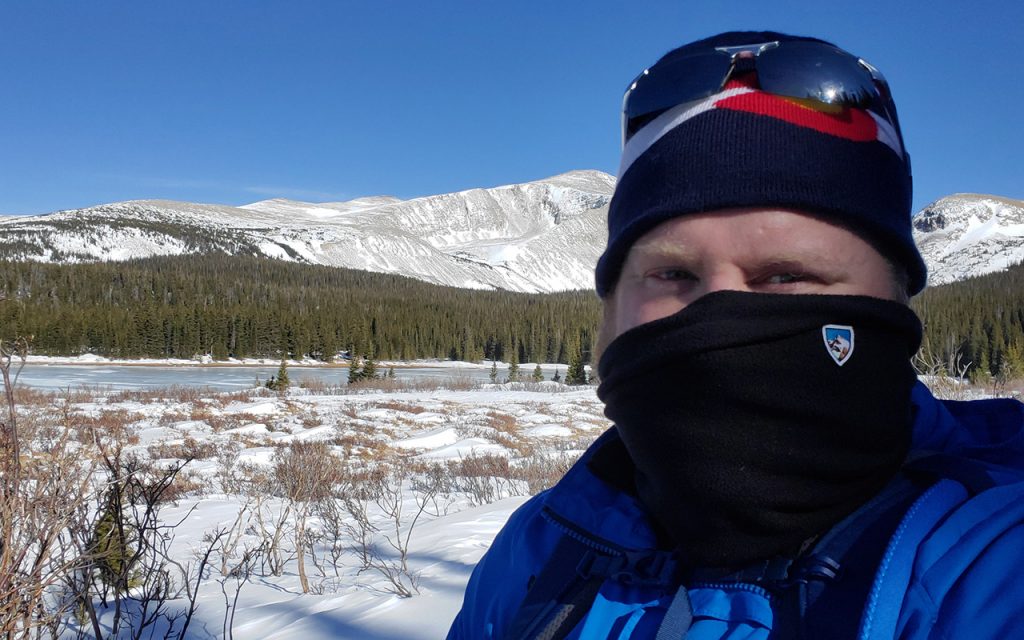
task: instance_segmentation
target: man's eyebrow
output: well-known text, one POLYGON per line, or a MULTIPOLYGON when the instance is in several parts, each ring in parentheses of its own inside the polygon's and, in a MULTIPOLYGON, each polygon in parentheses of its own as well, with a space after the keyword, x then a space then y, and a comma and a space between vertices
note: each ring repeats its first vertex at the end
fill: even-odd
POLYGON ((646 256, 663 256, 682 259, 692 258, 695 253, 684 244, 677 241, 662 239, 649 239, 651 240, 641 241, 634 244, 631 250, 636 253, 646 256))

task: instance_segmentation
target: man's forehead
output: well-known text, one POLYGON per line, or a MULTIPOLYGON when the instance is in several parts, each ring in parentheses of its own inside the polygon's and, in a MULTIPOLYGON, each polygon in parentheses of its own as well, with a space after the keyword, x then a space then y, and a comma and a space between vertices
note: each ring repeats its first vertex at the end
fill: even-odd
POLYGON ((675 254, 684 255, 699 252, 708 245, 742 244, 747 251, 770 250, 774 252, 789 252, 803 254, 827 251, 829 245, 843 243, 854 233, 846 228, 808 213, 788 210, 753 208, 722 210, 685 216, 664 221, 640 237, 631 248, 631 252, 647 254, 675 254))

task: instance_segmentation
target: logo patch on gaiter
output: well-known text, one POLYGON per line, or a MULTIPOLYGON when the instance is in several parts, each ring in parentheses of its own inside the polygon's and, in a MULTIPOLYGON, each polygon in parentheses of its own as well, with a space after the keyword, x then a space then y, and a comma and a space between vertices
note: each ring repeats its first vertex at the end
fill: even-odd
POLYGON ((852 355, 854 348, 854 330, 852 326, 836 325, 824 325, 822 328, 822 333, 827 352, 836 363, 837 365, 841 366, 847 362, 852 355))

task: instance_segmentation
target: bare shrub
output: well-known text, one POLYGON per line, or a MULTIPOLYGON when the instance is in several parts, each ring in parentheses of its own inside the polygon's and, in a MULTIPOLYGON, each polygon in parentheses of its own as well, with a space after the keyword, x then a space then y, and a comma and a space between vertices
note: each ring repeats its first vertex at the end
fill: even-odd
POLYGON ((330 444, 343 448, 346 457, 352 457, 357 456, 372 459, 383 459, 393 455, 393 450, 388 440, 371 434, 356 432, 348 432, 336 436, 328 441, 330 444))
POLYGON ((516 417, 508 414, 491 411, 487 413, 489 427, 499 432, 509 434, 516 434, 518 431, 518 423, 516 417))
POLYGON ((416 526, 432 504, 440 488, 437 484, 420 483, 416 491, 412 491, 412 505, 407 502, 407 489, 412 489, 413 473, 409 466, 393 460, 390 464, 380 465, 364 478, 352 484, 344 503, 354 522, 356 551, 363 564, 362 570, 371 570, 386 578, 391 592, 401 597, 410 597, 419 592, 419 578, 409 565, 409 546, 416 526), (369 506, 371 501, 380 515, 379 521, 371 521, 369 506), (375 544, 377 539, 383 539, 384 545, 375 544))
POLYGON ((308 522, 313 505, 330 497, 333 487, 340 479, 338 458, 333 454, 330 446, 322 442, 294 442, 279 451, 275 457, 273 471, 274 479, 290 506, 294 520, 293 538, 299 578, 303 593, 310 593, 310 587, 305 564, 305 556, 309 549, 308 522))
POLYGON ((420 414, 426 412, 427 408, 420 405, 414 405, 391 400, 388 401, 376 402, 372 405, 376 408, 385 409, 403 413, 420 414))
POLYGON ((157 387, 145 389, 132 389, 109 391, 104 394, 109 402, 129 402, 150 403, 160 401, 165 401, 185 403, 194 403, 202 399, 215 396, 219 393, 216 389, 206 386, 171 385, 166 387, 157 387))
POLYGON ((481 388, 483 383, 468 376, 453 375, 449 377, 427 378, 382 378, 361 380, 355 383, 338 386, 328 386, 322 389, 310 389, 310 393, 318 395, 355 395, 373 392, 430 391, 445 390, 471 390, 481 388))
POLYGON ((45 420, 12 421, 13 410, 2 423, 9 436, 19 438, 19 458, 14 458, 9 441, 4 443, 0 489, 0 635, 10 638, 39 636, 44 628, 54 634, 75 604, 61 596, 61 586, 68 575, 78 571, 87 560, 73 545, 68 533, 94 491, 91 479, 96 465, 92 456, 84 455, 75 433, 61 429, 42 429, 45 420))
POLYGON ((320 378, 315 378, 301 377, 298 382, 298 387, 311 395, 336 395, 341 384, 332 384, 320 378))
MULTIPOLYGON (((238 599, 242 588, 251 578, 257 563, 264 549, 260 545, 245 548, 238 559, 229 569, 226 564, 222 566, 222 578, 218 579, 225 602, 225 612, 222 629, 224 640, 231 640, 233 636, 234 617, 237 610, 238 599), (229 592, 228 583, 233 580, 233 584, 229 592)), ((217 530, 203 540, 208 540, 214 544, 221 542, 225 536, 220 534, 222 530, 217 530)))
POLYGON ((115 442, 121 447, 139 444, 139 436, 131 426, 135 421, 134 415, 123 409, 109 410, 102 410, 92 416, 78 413, 71 415, 71 403, 64 401, 64 408, 68 415, 67 420, 73 421, 90 442, 115 442))
POLYGON ((171 556, 170 549, 178 523, 164 523, 160 517, 161 507, 170 500, 169 493, 187 461, 161 467, 124 451, 120 444, 109 440, 100 444, 102 464, 107 476, 104 492, 93 508, 81 509, 69 532, 82 557, 89 561, 66 576, 65 593, 71 595, 83 624, 77 631, 77 637, 118 638, 127 635, 136 639, 157 630, 165 638, 184 638, 198 605, 198 588, 213 549, 212 544, 201 550, 193 561, 182 562, 171 556))
POLYGON ((181 441, 163 441, 152 444, 147 448, 150 457, 156 459, 192 459, 203 460, 215 457, 220 453, 221 444, 207 440, 198 440, 188 434, 181 441))
POLYGON ((535 495, 555 485, 573 465, 579 457, 562 453, 548 453, 534 452, 534 454, 517 462, 513 476, 526 483, 528 495, 535 495))
POLYGON ((241 403, 252 402, 254 395, 254 389, 246 389, 242 390, 229 392, 219 392, 214 396, 219 402, 222 407, 234 402, 241 403))
POLYGON ((237 466, 237 477, 241 492, 246 501, 245 509, 251 518, 248 525, 262 551, 259 557, 260 569, 264 575, 268 572, 274 576, 282 575, 290 553, 283 546, 291 531, 290 521, 293 507, 286 501, 281 499, 281 493, 275 480, 273 467, 243 463, 237 466))
POLYGON ((189 421, 199 422, 209 425, 214 432, 218 432, 238 426, 237 416, 227 415, 222 414, 213 410, 209 407, 202 404, 198 404, 193 407, 188 417, 189 421))
POLYGON ((54 393, 30 387, 19 386, 13 389, 13 398, 16 406, 24 408, 29 407, 41 407, 50 405, 54 403, 56 397, 54 393))
POLYGON ((206 478, 196 472, 188 470, 181 470, 174 478, 159 498, 164 502, 176 505, 182 500, 186 498, 201 495, 205 495, 209 490, 209 484, 206 478))
POLYGON ((935 397, 942 399, 955 400, 967 400, 970 396, 970 385, 967 378, 967 373, 972 363, 962 363, 962 354, 956 348, 950 348, 948 357, 944 359, 938 354, 932 351, 926 342, 913 357, 913 364, 920 377, 935 397))
POLYGON ((161 413, 157 423, 160 426, 170 426, 179 423, 188 421, 190 418, 190 414, 179 410, 168 410, 161 413))
POLYGON ((449 461, 448 467, 457 491, 464 493, 473 507, 491 503, 510 496, 525 495, 525 490, 514 476, 514 470, 507 457, 493 454, 472 454, 455 461, 449 461))

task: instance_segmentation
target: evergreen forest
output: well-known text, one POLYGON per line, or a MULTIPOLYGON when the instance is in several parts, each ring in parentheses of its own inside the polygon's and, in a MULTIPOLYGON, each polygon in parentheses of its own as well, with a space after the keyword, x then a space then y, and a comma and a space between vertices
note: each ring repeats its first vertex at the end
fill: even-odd
POLYGON ((924 324, 924 340, 922 351, 942 362, 955 362, 958 356, 973 380, 985 380, 994 376, 1004 380, 1012 380, 1024 377, 1024 265, 1015 265, 1004 271, 936 287, 930 287, 913 299, 912 306, 924 324))
MULTIPOLYGON (((369 358, 403 360, 426 358, 528 362, 588 362, 600 316, 600 303, 592 291, 537 294, 474 290, 437 286, 406 277, 250 257, 211 254, 152 258, 123 262, 56 264, 0 260, 0 337, 30 336, 33 354, 63 356, 91 353, 114 358, 189 358, 206 353, 216 359, 255 357, 311 357, 329 362, 340 353, 369 358)), ((911 302, 926 328, 923 351, 938 361, 949 362, 958 355, 972 377, 1000 376, 1008 379, 1024 376, 1024 265, 1008 270, 926 290, 911 302)))
POLYGON ((599 302, 592 290, 539 295, 442 287, 405 277, 249 257, 211 254, 152 258, 123 262, 56 264, 0 260, 0 337, 30 336, 32 353, 51 356, 89 353, 115 358, 189 358, 206 353, 216 359, 255 357, 309 357, 329 361, 342 351, 357 357, 404 360, 434 358, 474 361, 486 359, 569 363, 574 357, 588 360, 600 313, 599 302))

